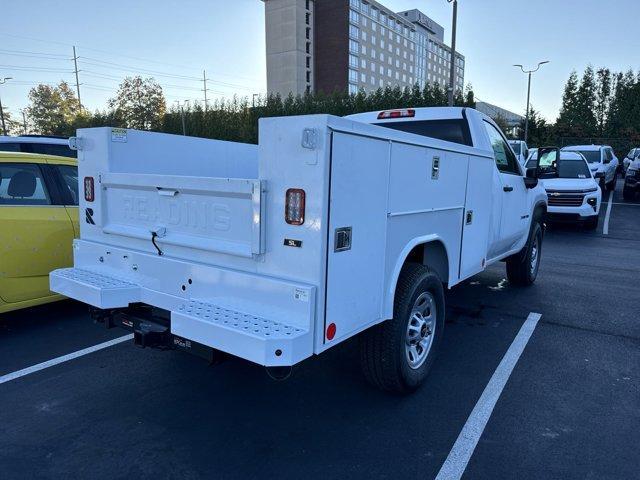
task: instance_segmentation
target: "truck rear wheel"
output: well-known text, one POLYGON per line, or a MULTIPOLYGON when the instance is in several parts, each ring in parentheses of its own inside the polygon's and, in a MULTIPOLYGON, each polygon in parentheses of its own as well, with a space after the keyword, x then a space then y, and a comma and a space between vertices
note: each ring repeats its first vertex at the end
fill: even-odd
POLYGON ((542 230, 540 222, 536 221, 532 224, 529 239, 522 251, 506 259, 506 266, 507 278, 512 285, 523 286, 527 286, 533 284, 537 276, 541 257, 542 237, 542 230))
POLYGON ((444 293, 442 283, 438 275, 427 267, 420 264, 410 263, 403 267, 396 289, 393 318, 373 327, 362 333, 360 340, 360 353, 363 372, 368 382, 383 390, 395 393, 405 394, 416 390, 424 380, 432 366, 443 334, 445 311, 444 293))

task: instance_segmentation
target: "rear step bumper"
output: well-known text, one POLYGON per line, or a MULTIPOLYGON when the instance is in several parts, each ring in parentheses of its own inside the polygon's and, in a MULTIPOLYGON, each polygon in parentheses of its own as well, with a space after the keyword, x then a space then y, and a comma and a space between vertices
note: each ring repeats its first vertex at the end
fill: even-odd
MULTIPOLYGON (((50 286, 53 291, 105 310, 127 308, 130 304, 143 303, 171 312, 166 329, 153 323, 147 325, 140 323, 133 329, 137 344, 162 344, 175 336, 182 340, 191 341, 237 356, 264 366, 291 366, 307 358, 313 353, 313 336, 310 328, 304 328, 287 322, 286 314, 279 313, 277 320, 261 314, 256 314, 257 306, 252 304, 253 312, 227 307, 212 301, 204 301, 178 297, 150 290, 128 279, 116 278, 109 273, 95 269, 69 268, 56 270, 50 274, 50 286)), ((294 286, 291 291, 299 291, 301 287, 308 289, 309 297, 313 299, 313 287, 294 286)), ((260 310, 266 312, 276 311, 271 304, 265 304, 260 310)), ((311 325, 312 305, 309 305, 309 325, 311 325)))

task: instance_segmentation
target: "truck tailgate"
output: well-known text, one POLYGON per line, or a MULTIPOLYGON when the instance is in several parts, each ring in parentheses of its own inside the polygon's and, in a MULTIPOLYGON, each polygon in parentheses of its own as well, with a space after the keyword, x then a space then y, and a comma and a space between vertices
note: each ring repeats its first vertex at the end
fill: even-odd
POLYGON ((161 249, 163 245, 172 245, 249 257, 263 253, 262 217, 263 191, 260 180, 250 179, 155 175, 154 174, 106 173, 101 176, 102 198, 102 228, 105 233, 151 240, 153 231, 156 236, 155 240, 161 249))

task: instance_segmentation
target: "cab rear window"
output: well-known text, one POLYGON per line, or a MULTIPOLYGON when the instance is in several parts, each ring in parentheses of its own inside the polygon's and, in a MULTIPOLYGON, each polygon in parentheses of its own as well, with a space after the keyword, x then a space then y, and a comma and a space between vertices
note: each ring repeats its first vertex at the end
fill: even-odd
POLYGON ((23 142, 0 142, 0 151, 22 152, 29 153, 43 154, 61 156, 72 158, 77 158, 77 152, 70 149, 68 145, 62 144, 39 143, 23 142))
POLYGON ((463 119, 446 119, 444 120, 426 120, 385 122, 373 123, 376 125, 419 135, 460 144, 469 146, 473 146, 467 122, 463 119))
POLYGON ((38 165, 32 164, 6 164, 0 164, 0 205, 28 206, 35 205, 50 205, 51 201, 45 185, 42 173, 38 165))

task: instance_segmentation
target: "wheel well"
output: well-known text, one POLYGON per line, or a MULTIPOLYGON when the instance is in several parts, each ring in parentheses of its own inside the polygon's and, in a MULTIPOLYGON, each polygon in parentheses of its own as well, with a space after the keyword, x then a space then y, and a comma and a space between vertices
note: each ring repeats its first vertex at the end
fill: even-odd
POLYGON ((533 220, 540 219, 545 215, 547 210, 545 205, 541 203, 540 203, 535 207, 534 211, 533 216, 533 220))
POLYGON ((410 252, 405 259, 405 263, 419 263, 427 266, 434 270, 439 276, 443 283, 448 283, 449 279, 449 269, 448 256, 445 248, 442 242, 436 240, 427 243, 416 245, 410 252))

